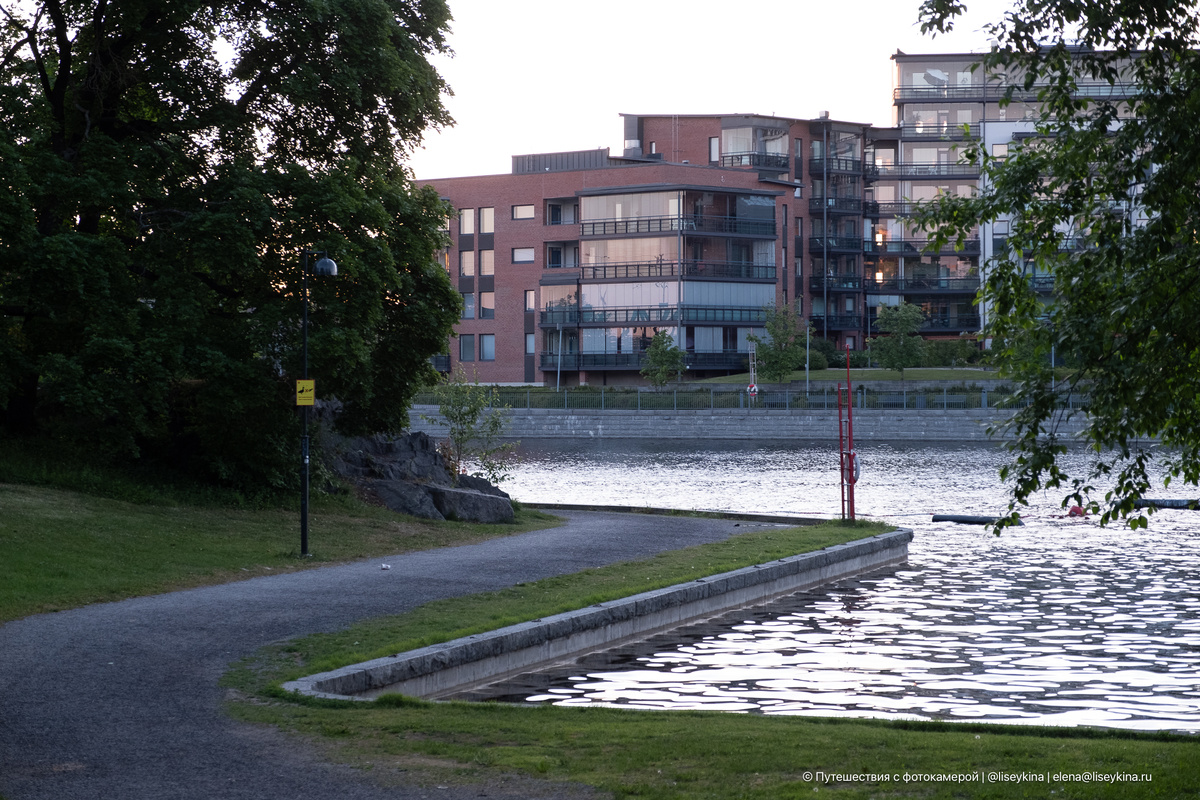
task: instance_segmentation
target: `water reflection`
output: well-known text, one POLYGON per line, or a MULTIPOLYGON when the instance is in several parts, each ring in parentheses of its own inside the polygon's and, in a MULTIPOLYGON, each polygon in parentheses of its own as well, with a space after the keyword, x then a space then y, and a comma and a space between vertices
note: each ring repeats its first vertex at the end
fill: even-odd
MULTIPOLYGON (((871 445, 861 449, 865 467, 857 498, 859 515, 888 518, 916 530, 908 565, 734 614, 496 688, 492 696, 573 705, 613 705, 644 708, 695 708, 780 714, 890 718, 919 718, 1200 731, 1200 554, 1196 532, 1197 512, 1167 511, 1153 515, 1149 531, 1099 527, 1094 521, 1065 519, 1057 496, 1040 497, 1025 514, 1026 526, 994 538, 985 529, 927 522, 931 513, 1000 514, 1006 501, 995 470, 1005 455, 991 447, 942 448, 871 445)), ((517 499, 836 516, 840 503, 835 454, 828 446, 775 447, 744 443, 705 446, 588 443, 530 447, 509 488, 517 499)))

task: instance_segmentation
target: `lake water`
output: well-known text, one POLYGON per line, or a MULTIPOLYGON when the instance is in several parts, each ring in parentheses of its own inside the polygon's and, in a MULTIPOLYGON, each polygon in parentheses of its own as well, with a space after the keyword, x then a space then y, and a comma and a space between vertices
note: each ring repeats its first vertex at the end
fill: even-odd
MULTIPOLYGON (((1200 731, 1200 512, 1164 511, 1152 515, 1148 531, 1064 517, 1059 496, 1038 497, 1023 514, 1026 524, 995 538, 987 528, 930 522, 932 513, 1004 514, 1007 499, 996 473, 1006 453, 990 446, 945 447, 871 444, 859 448, 864 469, 856 493, 857 516, 883 519, 915 530, 908 564, 750 609, 493 688, 492 696, 511 700, 664 709, 698 708, 775 714, 952 720, 1200 731)), ((841 512, 836 446, 739 442, 695 444, 592 441, 524 443, 523 460, 504 487, 519 501, 717 510, 834 518, 841 512)), ((1086 468, 1085 453, 1068 456, 1074 469, 1086 468)), ((1193 497, 1186 489, 1157 496, 1193 497)))

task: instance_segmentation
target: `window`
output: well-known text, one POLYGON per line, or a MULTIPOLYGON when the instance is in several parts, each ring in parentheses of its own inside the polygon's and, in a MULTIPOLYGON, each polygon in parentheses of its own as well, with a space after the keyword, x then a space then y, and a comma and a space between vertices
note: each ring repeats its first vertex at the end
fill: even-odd
POLYGON ((482 276, 489 276, 494 275, 494 250, 479 250, 479 274, 482 276))
POLYGON ((494 233, 494 207, 479 208, 480 224, 480 233, 485 234, 494 233))
POLYGON ((525 353, 528 355, 536 354, 536 333, 527 333, 525 336, 525 353))
POLYGON ((559 225, 563 223, 562 214, 562 206, 557 204, 550 204, 548 207, 548 224, 553 225, 559 225))
POLYGON ((463 362, 471 362, 475 360, 475 336, 471 334, 460 334, 459 338, 460 342, 460 349, 459 360, 463 362))
POLYGON ((534 219, 535 215, 535 205, 514 205, 512 208, 512 220, 534 219))
POLYGON ((495 297, 494 292, 479 292, 479 319, 493 319, 495 316, 495 297))
POLYGON ((462 319, 475 319, 475 297, 473 293, 462 293, 463 305, 462 319))
POLYGON ((996 143, 992 145, 992 156, 997 160, 1005 161, 1008 155, 1009 145, 1006 143, 996 143))
POLYGON ((479 341, 480 348, 479 357, 481 361, 495 361, 495 334, 480 334, 479 341))
POLYGON ((720 154, 719 137, 709 137, 709 161, 715 163, 720 160, 720 154))
POLYGON ((525 311, 535 311, 536 307, 535 290, 525 290, 524 294, 525 300, 525 311))
POLYGON ((475 276, 475 255, 473 251, 463 251, 459 253, 460 269, 460 276, 467 277, 475 276))
POLYGON ((652 140, 649 144, 649 154, 655 154, 658 152, 657 149, 656 142, 652 140))
POLYGON ((533 263, 535 260, 535 249, 531 247, 525 248, 512 248, 512 263, 533 263))
POLYGON ((459 212, 459 234, 474 234, 474 209, 461 209, 459 212))
POLYGON ((560 246, 549 246, 547 252, 547 268, 561 268, 563 265, 563 248, 560 246))

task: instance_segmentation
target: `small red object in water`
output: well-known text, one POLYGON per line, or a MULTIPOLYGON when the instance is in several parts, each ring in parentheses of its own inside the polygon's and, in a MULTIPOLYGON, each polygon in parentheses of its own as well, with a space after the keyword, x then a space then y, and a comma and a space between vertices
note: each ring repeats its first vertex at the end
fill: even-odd
POLYGON ((1086 511, 1082 507, 1075 505, 1070 508, 1068 514, 1069 517, 1082 517, 1087 515, 1086 511))

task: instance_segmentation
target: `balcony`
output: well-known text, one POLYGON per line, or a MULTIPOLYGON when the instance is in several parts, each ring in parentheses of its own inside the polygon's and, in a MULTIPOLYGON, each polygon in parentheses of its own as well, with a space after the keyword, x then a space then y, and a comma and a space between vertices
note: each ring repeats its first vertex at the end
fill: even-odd
POLYGON ((859 159, 832 157, 827 158, 815 157, 809 160, 809 174, 814 177, 825 174, 827 168, 829 172, 852 173, 861 174, 864 170, 864 161, 859 159))
MULTIPOLYGON (((566 353, 561 355, 550 352, 541 353, 539 359, 539 368, 543 371, 552 372, 560 368, 567 371, 588 370, 633 370, 640 369, 644 362, 644 350, 618 353, 566 353)), ((748 353, 735 351, 725 351, 709 353, 685 352, 685 368, 695 370, 724 370, 743 371, 748 369, 748 353)))
POLYGON ((931 162, 918 162, 916 163, 878 165, 878 174, 880 178, 909 179, 956 177, 971 178, 980 176, 980 169, 979 164, 931 162))
POLYGON ((740 322, 762 324, 765 320, 765 311, 761 308, 688 306, 657 306, 651 307, 592 308, 582 309, 572 308, 550 309, 540 311, 539 323, 542 327, 615 325, 649 326, 679 322, 692 323, 740 322))
POLYGON ((935 315, 926 319, 921 328, 921 333, 974 332, 981 328, 981 317, 977 314, 973 315, 959 315, 955 316, 943 315, 935 315))
POLYGON ((681 231, 771 237, 775 236, 775 223, 773 219, 741 219, 733 217, 702 215, 643 217, 586 221, 581 224, 581 235, 587 237, 659 233, 681 231))
POLYGON ((968 138, 979 138, 981 129, 979 123, 947 123, 930 123, 926 124, 904 123, 899 126, 901 140, 964 140, 968 138))
POLYGON ((948 242, 940 248, 930 248, 931 239, 895 239, 883 241, 863 240, 863 252, 869 254, 890 254, 915 256, 924 253, 938 253, 962 255, 979 255, 981 251, 981 244, 979 238, 963 241, 961 249, 956 249, 955 242, 948 242))
POLYGON ((744 152, 740 153, 729 153, 721 156, 719 164, 723 167, 764 167, 784 169, 789 168, 789 157, 785 154, 780 154, 756 152, 744 152))
MULTIPOLYGON (((926 87, 902 87, 894 89, 894 101, 898 104, 909 102, 927 102, 939 100, 948 100, 958 102, 970 102, 995 101, 1004 97, 1009 89, 1008 85, 997 82, 964 86, 926 87)), ((1084 97, 1103 100, 1114 100, 1129 99, 1138 93, 1138 85, 1132 82, 1119 82, 1112 84, 1102 81, 1079 81, 1076 86, 1075 97, 1084 97)), ((1047 88, 1049 84, 1041 83, 1026 89, 1016 86, 1012 87, 1012 99, 1026 102, 1038 100, 1041 92, 1047 88)))
POLYGON ((863 319, 861 315, 832 315, 827 317, 814 313, 810 318, 813 331, 822 333, 826 330, 850 330, 854 331, 861 330, 863 319))
POLYGON ((809 241, 809 254, 822 254, 827 248, 829 253, 859 253, 863 251, 863 240, 855 236, 810 236, 809 241))
POLYGON ((868 216, 890 217, 903 216, 910 216, 916 206, 915 203, 903 201, 883 202, 874 201, 864 202, 864 214, 868 216))
POLYGON ((809 202, 809 213, 821 213, 827 210, 831 213, 850 214, 861 214, 863 209, 863 201, 859 198, 835 197, 810 197, 809 202))
POLYGON ((856 291, 861 289, 863 285, 863 277, 856 275, 833 275, 827 276, 811 275, 809 279, 809 290, 814 293, 827 291, 856 291))
POLYGON ((980 286, 980 280, 978 276, 958 278, 938 277, 890 278, 879 280, 869 279, 866 283, 866 290, 871 293, 889 294, 920 293, 924 294, 935 293, 964 293, 975 294, 980 286))
MULTIPOLYGON (((668 277, 675 278, 679 277, 679 265, 676 261, 656 261, 647 262, 630 262, 599 265, 583 265, 582 270, 582 280, 610 280, 651 279, 668 277)), ((777 267, 731 262, 698 261, 686 261, 683 266, 684 278, 752 280, 775 281, 777 267)))

